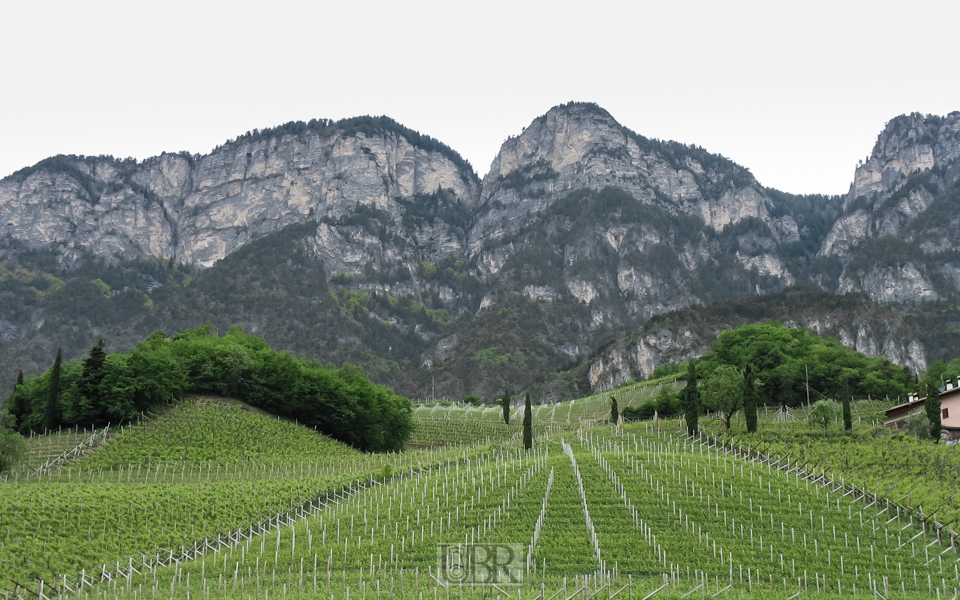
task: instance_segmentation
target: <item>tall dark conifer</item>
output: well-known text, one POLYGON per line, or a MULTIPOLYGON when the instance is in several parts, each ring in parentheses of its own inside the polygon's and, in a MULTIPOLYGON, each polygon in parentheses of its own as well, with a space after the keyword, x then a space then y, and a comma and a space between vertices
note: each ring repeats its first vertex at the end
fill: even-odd
POLYGON ((528 450, 532 449, 533 442, 532 425, 532 409, 529 391, 525 395, 525 407, 523 421, 523 439, 524 449, 528 450))
POLYGON ((502 407, 503 413, 503 419, 505 424, 509 426, 511 401, 510 397, 509 392, 505 390, 504 396, 500 401, 502 407))
POLYGON ((681 402, 687 426, 687 433, 692 436, 697 434, 698 428, 698 421, 700 410, 700 402, 699 391, 697 385, 697 378, 695 360, 691 359, 688 363, 687 381, 686 386, 681 395, 681 402))
POLYGON ((926 383, 926 399, 924 404, 926 415, 930 423, 930 434, 935 444, 939 443, 942 429, 941 410, 939 387, 936 382, 929 380, 926 383))
POLYGON ((47 403, 44 411, 43 420, 43 425, 45 429, 50 430, 56 429, 60 424, 61 414, 59 403, 60 391, 61 359, 61 351, 58 347, 58 351, 48 382, 48 388, 47 403))
POLYGON ((852 431, 852 408, 851 404, 852 400, 848 385, 844 382, 841 388, 842 400, 842 410, 844 429, 846 431, 852 431))
POLYGON ((78 385, 80 396, 81 413, 80 418, 83 422, 97 423, 104 411, 100 390, 100 386, 105 374, 104 368, 106 355, 103 349, 105 341, 101 338, 97 344, 90 351, 89 356, 84 359, 82 374, 78 385))
POLYGON ((617 399, 611 394, 611 416, 610 418, 612 423, 616 424, 619 420, 619 411, 617 399))
POLYGON ((747 363, 744 370, 744 394, 743 407, 747 430, 748 432, 752 433, 757 431, 758 419, 758 391, 756 385, 756 377, 754 373, 754 368, 752 363, 747 363))

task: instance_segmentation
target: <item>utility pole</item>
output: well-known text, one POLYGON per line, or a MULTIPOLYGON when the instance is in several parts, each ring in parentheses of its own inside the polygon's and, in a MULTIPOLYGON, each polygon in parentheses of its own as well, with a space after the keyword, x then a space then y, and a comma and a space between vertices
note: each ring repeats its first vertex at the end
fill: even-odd
POLYGON ((809 379, 808 368, 805 364, 805 377, 806 393, 806 397, 807 407, 810 408, 810 400, 809 379))

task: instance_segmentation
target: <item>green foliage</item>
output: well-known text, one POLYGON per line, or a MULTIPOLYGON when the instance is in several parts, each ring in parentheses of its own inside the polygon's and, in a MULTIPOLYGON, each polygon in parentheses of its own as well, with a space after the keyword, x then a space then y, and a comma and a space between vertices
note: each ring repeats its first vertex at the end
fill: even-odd
POLYGON ((469 394, 464 396, 463 400, 465 404, 469 404, 473 406, 482 406, 483 402, 479 396, 473 394, 469 394))
POLYGON ((921 411, 917 411, 907 416, 904 420, 905 428, 908 435, 920 440, 930 440, 932 427, 930 421, 926 413, 921 411))
POLYGON ((23 438, 15 429, 15 424, 14 419, 1 404, 0 406, 0 475, 5 474, 21 460, 26 452, 26 442, 23 438))
POLYGON ((419 266, 420 275, 427 279, 432 279, 437 272, 437 267, 429 261, 421 257, 418 262, 419 266))
POLYGON ((825 431, 837 418, 837 407, 833 401, 825 399, 820 399, 810 409, 808 415, 808 420, 811 425, 822 427, 825 431))
POLYGON ((520 169, 516 169, 505 175, 500 175, 498 181, 503 189, 521 189, 533 183, 547 181, 558 177, 559 173, 552 168, 549 164, 542 160, 539 162, 531 165, 527 165, 520 169))
POLYGON ((366 317, 369 311, 370 296, 364 290, 348 290, 342 287, 335 293, 331 290, 329 294, 336 302, 340 309, 340 316, 346 319, 360 320, 366 317))
POLYGON ((452 189, 444 189, 439 187, 435 192, 428 194, 418 194, 411 198, 399 197, 395 199, 403 209, 402 221, 405 228, 412 229, 434 224, 438 221, 445 223, 462 232, 468 230, 471 224, 471 213, 461 200, 456 195, 452 189))
MULTIPOLYGON (((66 425, 100 425, 128 420, 161 403, 179 399, 186 392, 228 394, 279 415, 292 418, 357 448, 369 451, 396 451, 401 449, 410 432, 411 408, 409 402, 388 388, 373 385, 360 367, 347 364, 338 369, 273 351, 262 339, 246 334, 240 327, 232 327, 224 337, 218 336, 209 324, 183 332, 169 339, 160 331, 141 342, 129 355, 115 354, 102 357, 102 344, 95 347, 81 369, 75 362, 66 364, 61 383, 66 425)), ((29 380, 15 391, 13 403, 23 431, 36 431, 40 422, 38 411, 40 393, 51 389, 55 368, 47 375, 29 380)))
POLYGON ((615 396, 611 395, 610 398, 610 422, 617 424, 620 415, 617 400, 615 396))
POLYGON ((648 400, 637 406, 629 406, 620 411, 625 421, 649 420, 656 416, 660 418, 672 418, 683 414, 682 397, 684 390, 678 395, 669 385, 662 385, 655 397, 648 400))
POLYGON ((701 391, 704 406, 720 415, 728 431, 732 417, 743 407, 744 395, 744 376, 741 370, 731 364, 724 364, 717 367, 705 378, 701 391))
POLYGON ((666 378, 679 378, 685 376, 687 372, 688 366, 685 361, 679 361, 660 365, 656 367, 653 371, 646 379, 649 381, 666 378))
POLYGON ((444 327, 453 326, 454 320, 447 310, 442 308, 438 309, 425 309, 426 314, 430 317, 430 319, 439 325, 444 327))
POLYGON ((773 320, 763 324, 748 324, 731 331, 722 332, 700 364, 700 372, 707 380, 713 371, 723 365, 730 365, 741 369, 751 362, 756 369, 756 376, 762 383, 762 399, 765 404, 785 403, 789 406, 797 405, 805 396, 804 391, 809 371, 809 387, 827 396, 840 397, 851 388, 862 396, 885 397, 905 396, 911 384, 911 376, 908 370, 894 365, 882 357, 867 357, 846 347, 834 340, 825 340, 805 329, 788 328, 773 320))
POLYGON ((842 213, 843 196, 807 195, 797 195, 766 188, 766 192, 772 201, 771 217, 780 218, 788 216, 794 219, 800 232, 800 240, 781 248, 787 256, 788 262, 803 261, 798 267, 806 266, 806 258, 815 256, 833 225, 842 213))
POLYGON ((483 349, 477 352, 473 359, 477 361, 490 366, 498 366, 507 362, 510 358, 510 354, 497 354, 498 347, 494 346, 494 347, 483 349))

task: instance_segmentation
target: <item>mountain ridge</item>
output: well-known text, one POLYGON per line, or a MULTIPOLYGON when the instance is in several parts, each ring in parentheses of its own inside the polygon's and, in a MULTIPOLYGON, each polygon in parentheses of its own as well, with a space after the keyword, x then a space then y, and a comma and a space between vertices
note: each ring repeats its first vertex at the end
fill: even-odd
MULTIPOLYGON (((569 361, 583 360, 607 341, 657 315, 689 306, 776 292, 799 283, 831 292, 862 293, 875 300, 915 308, 950 301, 960 293, 960 249, 945 235, 957 219, 948 208, 959 198, 960 112, 941 117, 907 115, 891 120, 881 133, 870 159, 857 169, 847 196, 798 196, 763 187, 745 167, 695 146, 648 139, 626 128, 595 103, 572 103, 552 108, 504 143, 483 179, 450 147, 384 117, 296 122, 239 136, 206 155, 166 154, 136 162, 104 158, 50 158, 0 181, 0 258, 7 300, 0 310, 0 334, 15 365, 24 344, 71 331, 74 357, 108 324, 67 313, 107 282, 106 305, 124 302, 116 328, 121 340, 152 326, 172 331, 200 325, 209 318, 181 305, 188 300, 263 335, 300 340, 267 313, 264 298, 287 294, 287 314, 317 341, 313 348, 302 339, 291 346, 308 355, 382 368, 383 379, 415 396, 425 390, 424 373, 443 373, 451 395, 516 388, 569 361), (491 338, 469 325, 487 311, 506 308, 543 321, 520 337, 491 338), (446 373, 449 360, 489 370, 482 385, 446 373), (504 355, 525 365, 504 379, 486 364, 504 355), (272 283, 270 290, 244 273, 245 269, 272 283), (52 290, 50 278, 66 283, 52 290), (309 276, 310 286, 292 280, 309 276)), ((920 348, 911 360, 915 368, 923 363, 920 348)))

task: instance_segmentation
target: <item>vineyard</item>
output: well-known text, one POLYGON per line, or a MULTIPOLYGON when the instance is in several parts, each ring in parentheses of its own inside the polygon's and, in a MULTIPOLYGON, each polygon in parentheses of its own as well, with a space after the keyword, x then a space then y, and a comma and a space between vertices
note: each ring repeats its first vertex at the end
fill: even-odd
MULTIPOLYGON (((20 478, 0 486, 0 584, 8 595, 26 598, 318 598, 502 598, 579 599, 596 598, 954 598, 960 585, 959 552, 950 531, 933 528, 896 488, 892 498, 871 481, 849 476, 849 463, 901 462, 902 450, 925 455, 899 436, 876 436, 867 421, 877 410, 864 404, 856 435, 819 434, 768 414, 767 434, 685 437, 676 421, 630 423, 621 430, 601 423, 609 411, 609 394, 563 404, 534 407, 535 449, 522 451, 518 434, 522 406, 504 426, 500 407, 420 406, 416 411, 412 449, 400 454, 362 454, 294 423, 251 412, 234 403, 189 401, 133 426, 53 474, 20 478), (495 585, 478 585, 446 559, 478 544, 517 551, 495 585)), ((653 386, 615 393, 622 407, 635 405, 658 392, 653 386)), ((953 448, 938 448, 942 481, 957 481, 953 448)), ((921 458, 907 468, 922 473, 921 458)), ((926 494, 916 481, 902 484, 926 494)))
MULTIPOLYGON (((595 424, 609 417, 612 396, 616 397, 621 410, 628 407, 637 406, 655 397, 663 387, 676 391, 683 385, 671 380, 636 384, 610 392, 605 392, 581 399, 552 404, 536 405, 532 407, 533 421, 537 423, 577 428, 581 426, 595 424)), ((414 418, 434 420, 441 419, 453 421, 477 421, 493 423, 503 423, 503 409, 496 405, 475 406, 449 402, 417 404, 414 409, 414 418)), ((517 404, 510 408, 510 422, 519 424, 522 419, 524 408, 522 399, 516 398, 517 404)))

